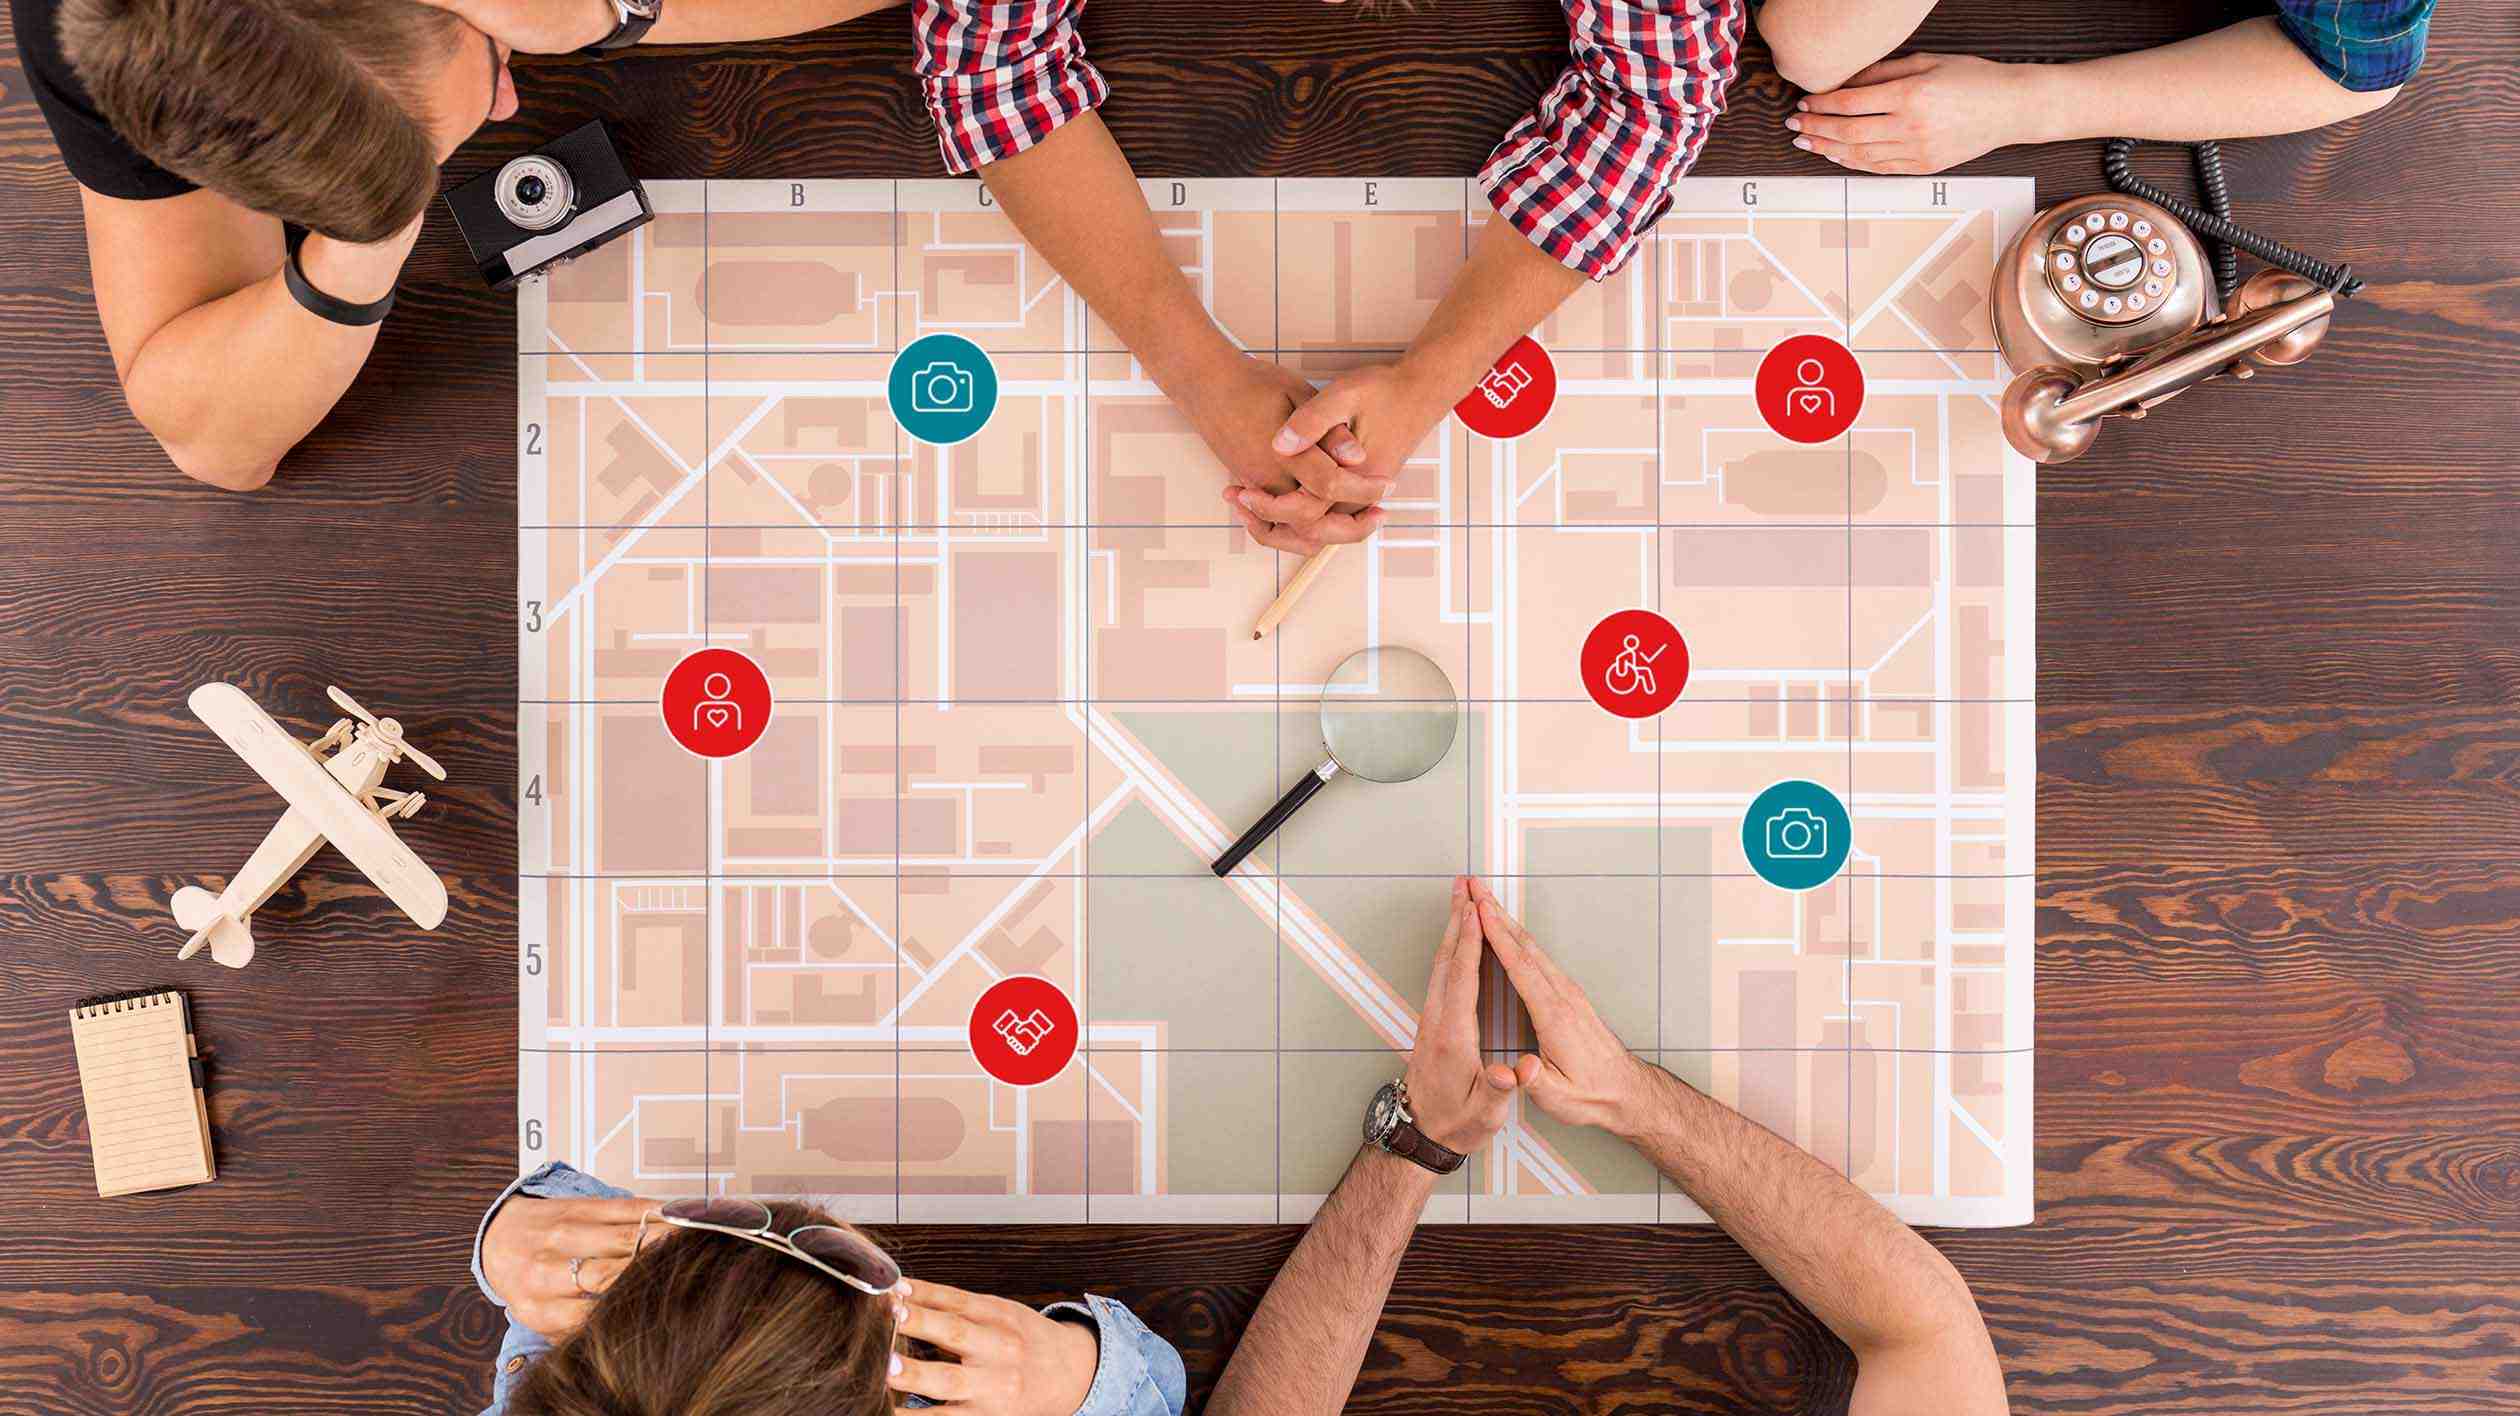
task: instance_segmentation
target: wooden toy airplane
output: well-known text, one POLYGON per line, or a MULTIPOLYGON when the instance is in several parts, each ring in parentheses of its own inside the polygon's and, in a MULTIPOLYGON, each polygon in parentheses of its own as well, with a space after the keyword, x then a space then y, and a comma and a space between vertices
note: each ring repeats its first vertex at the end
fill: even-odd
POLYGON ((421 793, 392 791, 379 786, 388 766, 407 757, 439 781, 446 777, 437 763, 404 741, 398 720, 375 717, 336 687, 326 689, 333 702, 356 717, 339 719, 314 743, 299 743, 234 685, 210 682, 195 689, 187 698, 192 711, 288 803, 288 809, 220 895, 190 885, 176 891, 171 902, 176 923, 193 932, 178 956, 186 959, 208 944, 217 963, 240 969, 252 959, 256 948, 248 924, 251 915, 328 840, 423 929, 434 929, 446 915, 447 897, 441 880, 395 836, 389 822, 414 815, 425 801, 421 793))

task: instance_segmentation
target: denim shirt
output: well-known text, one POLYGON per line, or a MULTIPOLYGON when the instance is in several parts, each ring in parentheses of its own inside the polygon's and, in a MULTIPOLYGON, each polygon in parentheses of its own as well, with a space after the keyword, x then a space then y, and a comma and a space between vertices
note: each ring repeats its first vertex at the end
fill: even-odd
MULTIPOLYGON (((1054 1303, 1041 1311, 1057 1320, 1079 1322, 1095 1331, 1100 1352, 1095 1377, 1075 1416, 1180 1416, 1186 1403, 1186 1374, 1176 1349, 1145 1326, 1125 1305, 1090 1293, 1080 1302, 1054 1303)), ((503 1310, 507 1305, 491 1289, 482 1270, 482 1241, 493 1218, 511 1195, 547 1198, 625 1197, 629 1194, 560 1162, 551 1162, 511 1183, 493 1202, 478 1228, 473 1253, 473 1276, 484 1295, 503 1310)), ((496 1363, 491 1403, 480 1416, 503 1416, 511 1394, 529 1366, 552 1347, 551 1341, 510 1317, 496 1363)), ((906 1396, 904 1406, 923 1407, 930 1404, 917 1396, 906 1396)))

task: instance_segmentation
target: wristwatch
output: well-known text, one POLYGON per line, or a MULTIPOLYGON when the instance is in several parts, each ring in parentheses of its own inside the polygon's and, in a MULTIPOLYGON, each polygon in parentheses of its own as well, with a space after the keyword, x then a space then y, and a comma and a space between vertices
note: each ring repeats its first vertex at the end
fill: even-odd
POLYGON ((663 0, 604 0, 616 14, 616 28, 607 36, 586 47, 583 52, 600 53, 626 48, 639 43, 660 18, 663 0))
POLYGON ((1405 1080, 1396 1080, 1382 1085, 1370 1102, 1364 1126, 1364 1139, 1383 1150, 1412 1162, 1438 1175, 1448 1175, 1461 1167, 1467 1157, 1428 1138, 1416 1125, 1410 1109, 1405 1080))

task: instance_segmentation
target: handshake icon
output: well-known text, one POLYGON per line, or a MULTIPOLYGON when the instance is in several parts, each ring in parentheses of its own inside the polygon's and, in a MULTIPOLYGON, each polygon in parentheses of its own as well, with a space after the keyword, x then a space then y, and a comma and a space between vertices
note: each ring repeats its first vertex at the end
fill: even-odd
POLYGON ((1032 1009, 1020 1017, 1010 1009, 1002 1012, 992 1026, 1017 1056, 1027 1056, 1047 1038, 1056 1026, 1040 1009, 1032 1009))

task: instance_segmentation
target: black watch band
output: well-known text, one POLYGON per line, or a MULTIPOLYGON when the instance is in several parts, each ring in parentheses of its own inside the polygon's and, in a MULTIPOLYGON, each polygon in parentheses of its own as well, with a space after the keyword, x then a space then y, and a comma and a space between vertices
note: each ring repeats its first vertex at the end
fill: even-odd
POLYGON ((342 300, 317 289, 306 276, 300 264, 299 253, 306 235, 303 231, 291 231, 284 266, 284 282, 293 299, 305 310, 332 323, 348 327, 366 327, 382 322, 394 307, 397 294, 391 290, 380 300, 363 304, 342 300))
POLYGON ((649 13, 642 15, 625 6, 606 0, 616 10, 617 25, 609 35, 587 46, 583 53, 600 54, 630 47, 639 43, 654 26, 661 14, 661 3, 649 6, 649 13))

